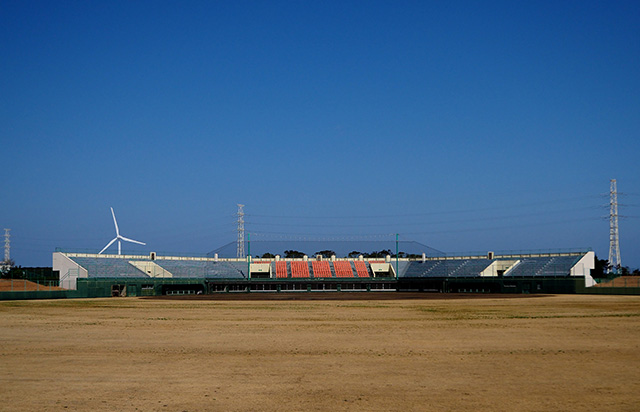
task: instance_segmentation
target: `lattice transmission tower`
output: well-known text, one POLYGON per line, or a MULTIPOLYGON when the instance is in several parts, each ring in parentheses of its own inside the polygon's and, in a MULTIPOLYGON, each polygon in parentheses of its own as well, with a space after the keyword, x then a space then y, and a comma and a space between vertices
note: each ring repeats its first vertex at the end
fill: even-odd
POLYGON ((609 264, 613 272, 617 273, 621 265, 620 249, 619 240, 618 217, 617 185, 616 179, 612 179, 610 182, 610 237, 609 260, 609 264))
POLYGON ((5 240, 4 241, 5 245, 4 249, 4 263, 8 265, 10 261, 10 231, 11 229, 6 228, 4 229, 5 233, 4 236, 5 240))
POLYGON ((245 258, 244 237, 245 232, 244 227, 244 213, 243 209, 244 205, 242 204, 237 204, 238 208, 237 215, 237 257, 240 258, 245 258))

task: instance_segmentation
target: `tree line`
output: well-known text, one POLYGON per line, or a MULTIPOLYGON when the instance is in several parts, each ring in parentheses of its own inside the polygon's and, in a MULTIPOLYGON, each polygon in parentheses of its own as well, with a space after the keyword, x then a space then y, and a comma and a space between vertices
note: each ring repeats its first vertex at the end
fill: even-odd
POLYGON ((591 276, 595 278, 605 278, 615 276, 640 276, 640 269, 637 268, 632 270, 627 266, 623 266, 613 267, 607 259, 599 259, 596 255, 595 260, 595 268, 591 270, 591 276))
POLYGON ((59 281, 59 275, 58 271, 53 271, 51 267, 38 267, 4 266, 0 272, 0 278, 5 279, 25 279, 31 281, 59 281))
MULTIPOLYGON (((389 249, 378 251, 373 251, 369 253, 357 251, 355 250, 350 252, 346 257, 354 259, 361 255, 365 258, 385 258, 388 256, 395 259, 396 255, 389 249)), ((307 254, 296 250, 285 250, 282 256, 286 259, 298 259, 302 258, 307 254)), ((323 250, 315 253, 312 256, 320 255, 324 258, 328 259, 332 256, 338 256, 336 252, 332 250, 323 250)), ((418 258, 422 255, 414 254, 408 254, 404 252, 398 252, 398 258, 418 258)), ((275 255, 271 253, 264 253, 260 258, 270 259, 275 258, 275 255)))

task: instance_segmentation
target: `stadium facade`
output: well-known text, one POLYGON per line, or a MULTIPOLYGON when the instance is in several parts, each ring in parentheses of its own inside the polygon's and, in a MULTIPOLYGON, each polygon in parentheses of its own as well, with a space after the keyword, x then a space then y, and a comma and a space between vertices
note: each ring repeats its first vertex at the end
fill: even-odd
POLYGON ((205 294, 239 292, 291 292, 364 291, 377 292, 410 291, 452 293, 572 293, 595 284, 590 272, 594 267, 594 251, 579 251, 515 253, 493 253, 452 256, 391 257, 366 258, 361 255, 354 258, 342 258, 317 256, 286 259, 276 256, 272 258, 222 258, 215 254, 200 257, 157 254, 153 252, 147 255, 116 255, 59 251, 53 253, 53 269, 59 272, 60 286, 69 290, 76 290, 79 296, 93 297, 110 296, 148 296, 182 294, 205 294))

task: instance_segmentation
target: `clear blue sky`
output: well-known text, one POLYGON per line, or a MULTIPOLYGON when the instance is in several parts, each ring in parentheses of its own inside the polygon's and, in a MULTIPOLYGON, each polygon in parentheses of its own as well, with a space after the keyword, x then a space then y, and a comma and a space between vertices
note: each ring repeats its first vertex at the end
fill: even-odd
POLYGON ((125 251, 207 252, 235 239, 235 203, 244 203, 252 239, 354 235, 371 238, 381 234, 400 233, 401 239, 418 241, 447 252, 592 247, 600 257, 608 258, 608 180, 616 177, 622 196, 620 231, 623 265, 640 267, 640 5, 639 1, 447 2, 355 2, 245 1, 213 2, 66 2, 4 1, 0 4, 0 140, 3 160, 0 228, 12 228, 12 258, 22 266, 50 265, 54 247, 100 249, 115 235, 109 209, 114 206, 123 235, 149 243, 143 248, 124 246, 125 251))

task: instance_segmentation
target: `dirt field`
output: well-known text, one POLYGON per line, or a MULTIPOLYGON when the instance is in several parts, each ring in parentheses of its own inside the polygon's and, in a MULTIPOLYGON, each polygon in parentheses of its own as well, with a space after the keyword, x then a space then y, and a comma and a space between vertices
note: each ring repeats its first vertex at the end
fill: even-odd
POLYGON ((640 287, 640 276, 621 276, 614 279, 601 283, 594 285, 597 287, 640 287))
POLYGON ((0 291, 32 291, 55 290, 62 290, 62 288, 55 286, 51 286, 54 282, 43 282, 40 284, 26 280, 18 279, 0 279, 0 291))
POLYGON ((292 410, 342 411, 346 410, 389 411, 637 411, 640 404, 640 296, 548 296, 524 299, 505 298, 440 300, 431 299, 282 301, 180 300, 126 298, 75 300, 0 302, 0 409, 8 411, 32 410, 255 411, 292 410))

